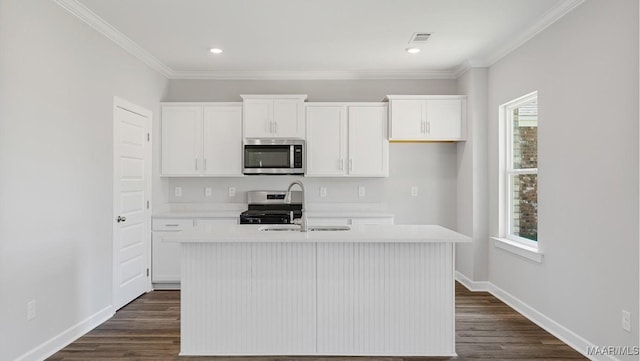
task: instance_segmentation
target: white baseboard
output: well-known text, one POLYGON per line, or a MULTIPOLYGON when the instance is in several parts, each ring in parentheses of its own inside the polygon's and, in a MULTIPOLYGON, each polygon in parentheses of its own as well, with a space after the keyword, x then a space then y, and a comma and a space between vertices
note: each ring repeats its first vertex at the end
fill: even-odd
POLYGON ((490 292, 491 287, 491 283, 487 281, 474 281, 458 271, 455 271, 455 279, 464 286, 471 291, 475 292, 479 292, 483 291, 486 292, 490 292))
POLYGON ((473 292, 483 291, 491 293, 495 297, 506 304, 531 321, 556 337, 589 359, 597 361, 618 361, 620 360, 610 355, 603 355, 591 356, 587 355, 587 349, 596 347, 595 345, 564 326, 555 321, 504 290, 488 281, 474 281, 456 270, 456 280, 473 292))
POLYGON ((43 360, 57 352, 102 323, 111 318, 114 314, 113 307, 110 305, 76 324, 26 353, 16 359, 15 361, 20 361, 43 360))

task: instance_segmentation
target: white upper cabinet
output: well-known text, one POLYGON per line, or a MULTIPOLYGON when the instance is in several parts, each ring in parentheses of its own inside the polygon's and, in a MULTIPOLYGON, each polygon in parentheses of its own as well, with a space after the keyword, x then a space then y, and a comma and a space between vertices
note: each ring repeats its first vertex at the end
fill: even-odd
POLYGON ((358 177, 388 177, 388 142, 386 134, 387 128, 387 106, 383 103, 309 103, 306 108, 307 136, 307 165, 306 176, 313 177, 349 176, 358 177))
POLYGON ((388 176, 388 142, 386 134, 387 124, 387 106, 350 106, 348 109, 348 117, 349 145, 348 149, 349 157, 349 175, 353 176, 368 177, 384 177, 388 176))
POLYGON ((304 138, 305 134, 304 125, 304 101, 307 95, 240 95, 243 99, 244 116, 243 118, 245 138, 304 138))
POLYGON ((306 129, 307 133, 306 142, 307 159, 306 170, 306 176, 342 176, 346 174, 347 127, 346 107, 340 106, 308 105, 306 108, 306 129))
POLYGON ((242 176, 242 128, 241 124, 242 114, 242 107, 237 106, 208 106, 204 107, 203 121, 203 165, 202 174, 210 176, 242 176))
POLYGON ((194 105, 179 103, 170 104, 166 103, 162 105, 162 176, 242 176, 242 107, 240 103, 209 103, 194 105))
POLYGON ((390 140, 445 141, 455 141, 466 140, 466 96, 453 95, 449 96, 421 96, 399 95, 389 95, 390 119, 390 140))
POLYGON ((162 141, 161 145, 162 151, 162 175, 192 175, 197 173, 198 166, 198 162, 201 157, 201 128, 203 109, 197 106, 162 106, 162 141))

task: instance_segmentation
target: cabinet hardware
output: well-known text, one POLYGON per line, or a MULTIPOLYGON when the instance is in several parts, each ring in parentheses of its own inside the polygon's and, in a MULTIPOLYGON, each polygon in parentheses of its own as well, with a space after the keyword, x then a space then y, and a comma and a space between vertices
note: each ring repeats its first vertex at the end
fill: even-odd
POLYGON ((207 160, 205 157, 203 160, 203 170, 206 171, 207 169, 207 160))
POLYGON ((198 171, 198 162, 197 157, 195 160, 194 158, 195 166, 195 170, 198 171))
POLYGON ((351 158, 349 161, 349 171, 352 171, 353 169, 353 161, 351 158))
POLYGON ((164 226, 171 227, 176 227, 180 225, 178 224, 167 224, 164 226))
POLYGON ((427 134, 430 134, 430 123, 428 120, 426 123, 427 130, 427 134))

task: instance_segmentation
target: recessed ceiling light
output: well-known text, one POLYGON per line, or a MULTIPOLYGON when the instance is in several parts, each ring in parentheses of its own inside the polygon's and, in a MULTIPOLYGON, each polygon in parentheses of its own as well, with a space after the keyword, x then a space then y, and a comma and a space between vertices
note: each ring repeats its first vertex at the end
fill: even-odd
POLYGON ((420 52, 421 50, 419 48, 411 47, 412 48, 407 48, 406 51, 411 54, 416 54, 420 52))
POLYGON ((223 50, 218 48, 212 48, 211 47, 210 52, 215 54, 219 54, 223 52, 223 50))

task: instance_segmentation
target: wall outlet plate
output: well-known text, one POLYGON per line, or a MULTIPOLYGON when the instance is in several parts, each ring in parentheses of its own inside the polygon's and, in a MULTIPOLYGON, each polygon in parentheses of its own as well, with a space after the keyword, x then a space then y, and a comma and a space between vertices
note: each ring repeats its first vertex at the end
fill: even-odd
POLYGON ((236 193, 236 188, 234 187, 229 187, 228 190, 228 196, 231 197, 235 197, 236 193))
POLYGON ((622 327, 625 331, 630 332, 631 332, 631 315, 629 311, 623 310, 622 311, 622 327))
POLYGON ((182 195, 182 187, 176 186, 178 187, 175 187, 174 191, 174 195, 177 197, 181 197, 182 195))
POLYGON ((366 193, 365 187, 363 186, 359 186, 358 189, 358 196, 360 197, 364 197, 366 193))
POLYGON ((417 197, 418 195, 418 187, 416 186, 412 186, 411 189, 411 196, 413 197, 417 197))
POLYGON ((27 304, 27 320, 31 320, 35 318, 36 316, 36 300, 30 300, 27 304))
POLYGON ((325 198, 327 195, 327 191, 326 187, 320 187, 319 194, 321 198, 325 198))
POLYGON ((205 187, 205 196, 207 197, 211 197, 212 195, 212 188, 210 187, 205 187))

